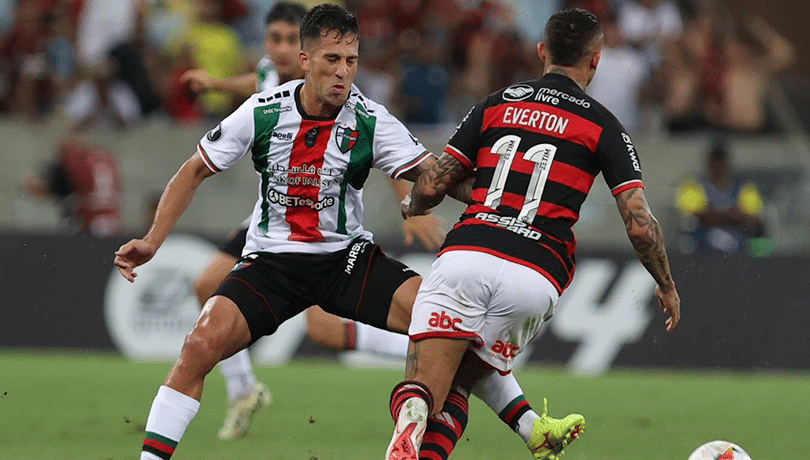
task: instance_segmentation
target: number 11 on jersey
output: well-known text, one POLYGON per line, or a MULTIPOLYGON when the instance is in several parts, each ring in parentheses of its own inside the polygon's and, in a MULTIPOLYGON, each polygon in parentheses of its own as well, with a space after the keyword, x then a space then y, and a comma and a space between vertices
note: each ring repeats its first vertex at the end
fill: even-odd
MULTIPOLYGON (((532 222, 540 205, 542 194, 550 172, 551 166, 557 147, 551 144, 543 143, 530 148, 523 154, 523 159, 535 163, 518 218, 527 224, 532 222)), ((490 152, 500 156, 484 204, 494 209, 499 206, 504 192, 504 188, 515 157, 517 153, 521 138, 515 135, 508 135, 501 138, 493 144, 490 152)))

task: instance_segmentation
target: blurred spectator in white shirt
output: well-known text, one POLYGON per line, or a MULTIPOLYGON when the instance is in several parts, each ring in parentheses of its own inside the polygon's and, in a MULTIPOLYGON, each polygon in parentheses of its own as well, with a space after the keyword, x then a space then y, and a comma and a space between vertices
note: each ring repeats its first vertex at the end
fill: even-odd
POLYGON ((649 68, 642 53, 629 46, 624 39, 613 16, 609 14, 600 18, 604 37, 604 41, 600 63, 592 82, 587 88, 587 92, 604 105, 612 112, 630 133, 635 133, 641 128, 640 117, 640 107, 643 88, 650 75, 649 68))
POLYGON ((678 39, 684 29, 680 12, 674 4, 666 0, 631 0, 623 3, 619 8, 618 25, 628 43, 632 46, 644 52, 648 63, 652 67, 656 67, 661 61, 664 49, 670 41, 678 39))

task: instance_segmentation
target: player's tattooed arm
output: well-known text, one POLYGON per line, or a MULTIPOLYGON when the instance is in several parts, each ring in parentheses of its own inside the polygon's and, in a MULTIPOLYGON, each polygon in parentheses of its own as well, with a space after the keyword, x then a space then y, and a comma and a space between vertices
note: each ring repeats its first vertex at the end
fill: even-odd
POLYGON ((472 204, 472 192, 473 186, 476 180, 476 177, 473 170, 468 170, 468 175, 455 184, 449 187, 446 194, 463 203, 468 204, 472 204))
POLYGON ((674 284, 665 247, 663 234, 660 226, 650 209, 642 188, 630 189, 620 193, 616 198, 619 211, 624 222, 627 233, 639 259, 653 277, 660 288, 665 292, 674 288, 674 284))
POLYGON ((619 193, 616 197, 618 208, 625 224, 626 230, 640 261, 653 277, 657 284, 655 292, 659 305, 668 316, 665 324, 667 332, 671 332, 679 324, 681 316, 680 309, 680 299, 673 280, 664 243, 663 233, 658 222, 651 212, 642 188, 635 188, 619 193))
POLYGON ((465 202, 469 202, 469 196, 471 192, 464 190, 468 187, 470 191, 472 185, 461 182, 469 176, 469 170, 461 163, 450 155, 444 154, 437 160, 429 163, 416 180, 410 195, 403 203, 403 213, 407 216, 423 215, 441 202, 446 194, 452 193, 455 198, 465 202))

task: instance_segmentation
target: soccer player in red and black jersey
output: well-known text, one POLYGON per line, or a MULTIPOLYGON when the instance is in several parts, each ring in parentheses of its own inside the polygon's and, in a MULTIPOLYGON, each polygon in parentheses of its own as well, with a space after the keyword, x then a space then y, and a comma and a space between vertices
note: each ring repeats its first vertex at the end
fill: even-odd
MULTIPOLYGON (((479 376, 510 372, 513 360, 552 315, 559 296, 571 281, 575 267, 575 239, 572 229, 595 178, 601 172, 615 199, 637 256, 656 281, 655 296, 668 317, 665 328, 671 332, 680 320, 680 301, 670 270, 661 230, 645 198, 638 154, 627 132, 608 110, 585 93, 599 62, 603 37, 597 18, 585 9, 568 9, 550 17, 537 53, 544 64, 543 78, 514 85, 492 94, 475 106, 457 129, 437 163, 421 174, 402 206, 403 217, 423 215, 442 200, 448 188, 462 183, 470 186, 469 206, 449 234, 431 273, 423 280, 414 307, 409 332, 411 340, 406 379, 393 390, 390 407, 396 426, 386 459, 417 459, 402 453, 418 451, 427 418, 443 406, 449 390, 466 392, 479 376)), ((584 427, 584 417, 574 414, 559 420, 545 416, 536 421, 529 448, 537 459, 555 459, 569 441, 577 437, 584 427)))

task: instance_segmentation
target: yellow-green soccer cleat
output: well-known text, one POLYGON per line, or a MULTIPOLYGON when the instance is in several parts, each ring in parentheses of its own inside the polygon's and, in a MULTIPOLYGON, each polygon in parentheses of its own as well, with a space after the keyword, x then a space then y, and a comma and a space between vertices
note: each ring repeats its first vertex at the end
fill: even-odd
POLYGON ((547 399, 544 398, 544 413, 539 419, 535 420, 531 439, 527 446, 536 460, 558 460, 564 454, 563 449, 572 441, 579 438, 585 429, 585 420, 583 416, 578 414, 571 414, 561 419, 555 419, 548 416, 547 399))
POLYGON ((272 400, 269 388, 261 382, 257 382, 249 393, 235 400, 230 401, 223 425, 218 433, 218 437, 222 440, 233 440, 245 436, 251 423, 253 415, 267 405, 271 403, 272 400))

